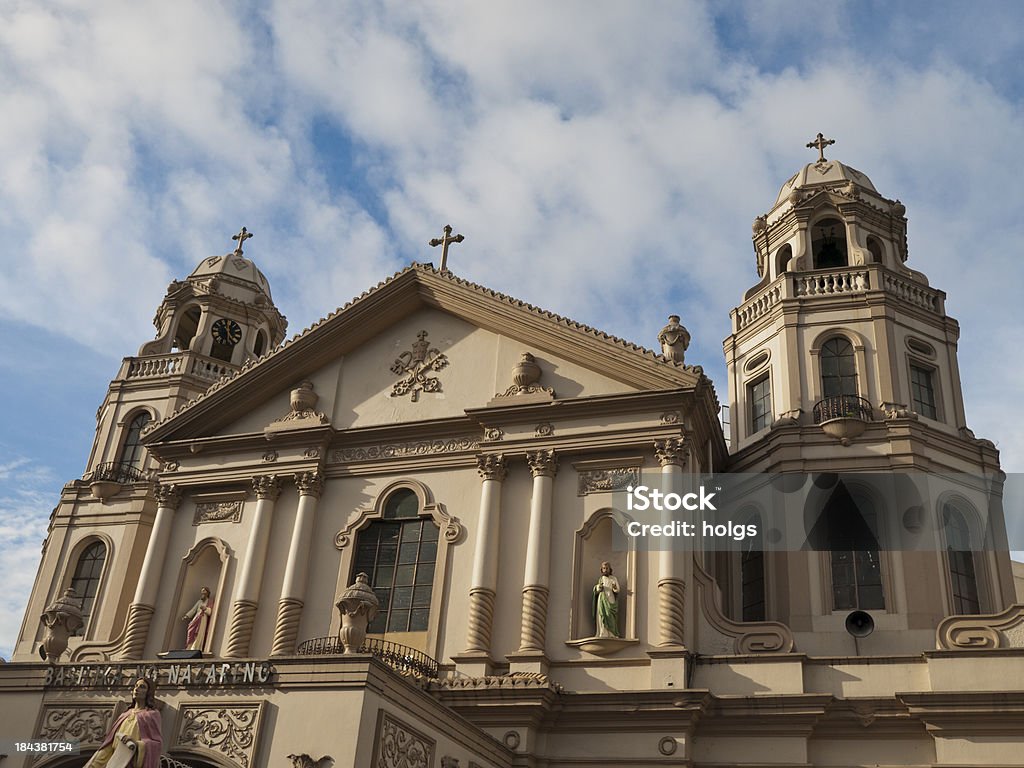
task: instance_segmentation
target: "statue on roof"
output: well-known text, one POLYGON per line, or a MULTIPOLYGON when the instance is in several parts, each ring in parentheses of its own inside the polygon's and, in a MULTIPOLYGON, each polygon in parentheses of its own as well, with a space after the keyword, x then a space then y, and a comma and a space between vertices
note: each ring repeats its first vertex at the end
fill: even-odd
POLYGON ((676 315, 671 315, 668 320, 668 324, 661 330, 658 336, 658 340, 661 345, 663 355, 670 361, 682 364, 684 360, 684 356, 691 340, 691 336, 685 327, 680 324, 680 317, 676 315))

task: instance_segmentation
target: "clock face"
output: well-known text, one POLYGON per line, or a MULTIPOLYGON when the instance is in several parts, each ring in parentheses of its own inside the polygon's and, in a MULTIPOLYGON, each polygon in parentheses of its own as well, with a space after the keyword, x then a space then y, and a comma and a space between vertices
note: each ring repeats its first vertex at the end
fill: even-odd
POLYGON ((242 335, 241 327, 236 322, 222 318, 216 321, 212 326, 212 336, 217 343, 230 346, 237 344, 240 340, 242 335))

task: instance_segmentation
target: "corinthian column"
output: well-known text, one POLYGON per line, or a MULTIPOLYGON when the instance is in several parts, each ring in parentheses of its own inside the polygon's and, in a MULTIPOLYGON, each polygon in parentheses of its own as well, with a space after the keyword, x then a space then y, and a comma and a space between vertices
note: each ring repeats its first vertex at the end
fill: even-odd
POLYGON ((240 570, 233 604, 225 656, 232 658, 244 657, 248 654, 264 567, 274 506, 280 492, 280 482, 278 476, 265 475, 253 477, 253 487, 257 497, 257 503, 246 551, 240 570))
POLYGON ((323 478, 318 472, 305 472, 293 476, 299 492, 298 508, 294 524, 279 604, 271 655, 286 655, 294 652, 301 616, 307 580, 308 565, 316 508, 323 489, 323 478))
MULTIPOLYGON (((659 610, 659 647, 684 647, 684 614, 685 602, 684 553, 675 551, 672 540, 667 540, 659 553, 659 578, 658 582, 659 610)), ((686 456, 686 447, 683 438, 668 438, 655 441, 655 452, 662 469, 662 492, 667 493, 680 493, 686 456)), ((665 510, 663 523, 671 523, 671 512, 665 510)))
POLYGON ((471 585, 466 650, 466 654, 480 654, 489 656, 491 651, 491 638, 497 581, 499 551, 498 542, 502 484, 507 474, 507 466, 504 456, 500 454, 485 454, 477 458, 478 470, 482 478, 480 509, 471 585))
POLYGON ((526 563, 524 577, 520 654, 535 652, 543 653, 545 648, 546 619, 549 589, 551 516, 553 480, 558 468, 554 450, 539 450, 527 453, 527 459, 533 478, 533 483, 526 563))
POLYGON ((177 485, 156 485, 157 510, 144 558, 134 597, 129 609, 124 635, 118 657, 125 660, 136 660, 142 658, 154 609, 157 591, 166 555, 174 514, 181 501, 181 493, 177 485))

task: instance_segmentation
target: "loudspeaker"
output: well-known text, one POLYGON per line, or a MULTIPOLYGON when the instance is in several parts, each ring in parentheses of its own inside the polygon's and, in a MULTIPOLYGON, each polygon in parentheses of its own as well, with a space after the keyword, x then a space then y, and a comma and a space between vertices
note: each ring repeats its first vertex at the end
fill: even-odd
POLYGON ((875 625, 874 621, 870 614, 864 611, 857 610, 852 612, 846 617, 845 624, 846 631, 852 636, 856 638, 863 638, 868 636, 874 631, 875 625))

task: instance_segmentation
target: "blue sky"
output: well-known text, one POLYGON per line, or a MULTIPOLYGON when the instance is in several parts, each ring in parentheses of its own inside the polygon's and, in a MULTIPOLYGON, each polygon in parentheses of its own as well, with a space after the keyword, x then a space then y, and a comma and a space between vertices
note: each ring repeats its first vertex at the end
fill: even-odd
POLYGON ((998 442, 1007 471, 1024 470, 1020 404, 1024 219, 1021 215, 1024 127, 1022 107, 1024 5, 1017 3, 719 3, 221 2, 99 2, 4 3, 0 19, 0 400, 8 407, 0 437, 0 569, 7 582, 0 604, 0 655, 6 655, 21 620, 49 513, 63 483, 82 474, 99 404, 120 360, 153 336, 151 319, 169 280, 186 275, 202 258, 231 250, 230 236, 244 224, 257 234, 245 250, 267 274, 293 334, 411 261, 437 258, 425 243, 450 221, 467 239, 451 256, 456 274, 652 347, 668 313, 678 312, 694 337, 687 360, 704 365, 726 399, 721 342, 729 330, 728 311, 756 279, 749 224, 770 206, 781 184, 812 156, 804 146, 819 130, 839 141, 829 154, 867 173, 881 193, 907 204, 911 265, 948 293, 947 310, 962 323, 960 358, 970 428, 998 442))

